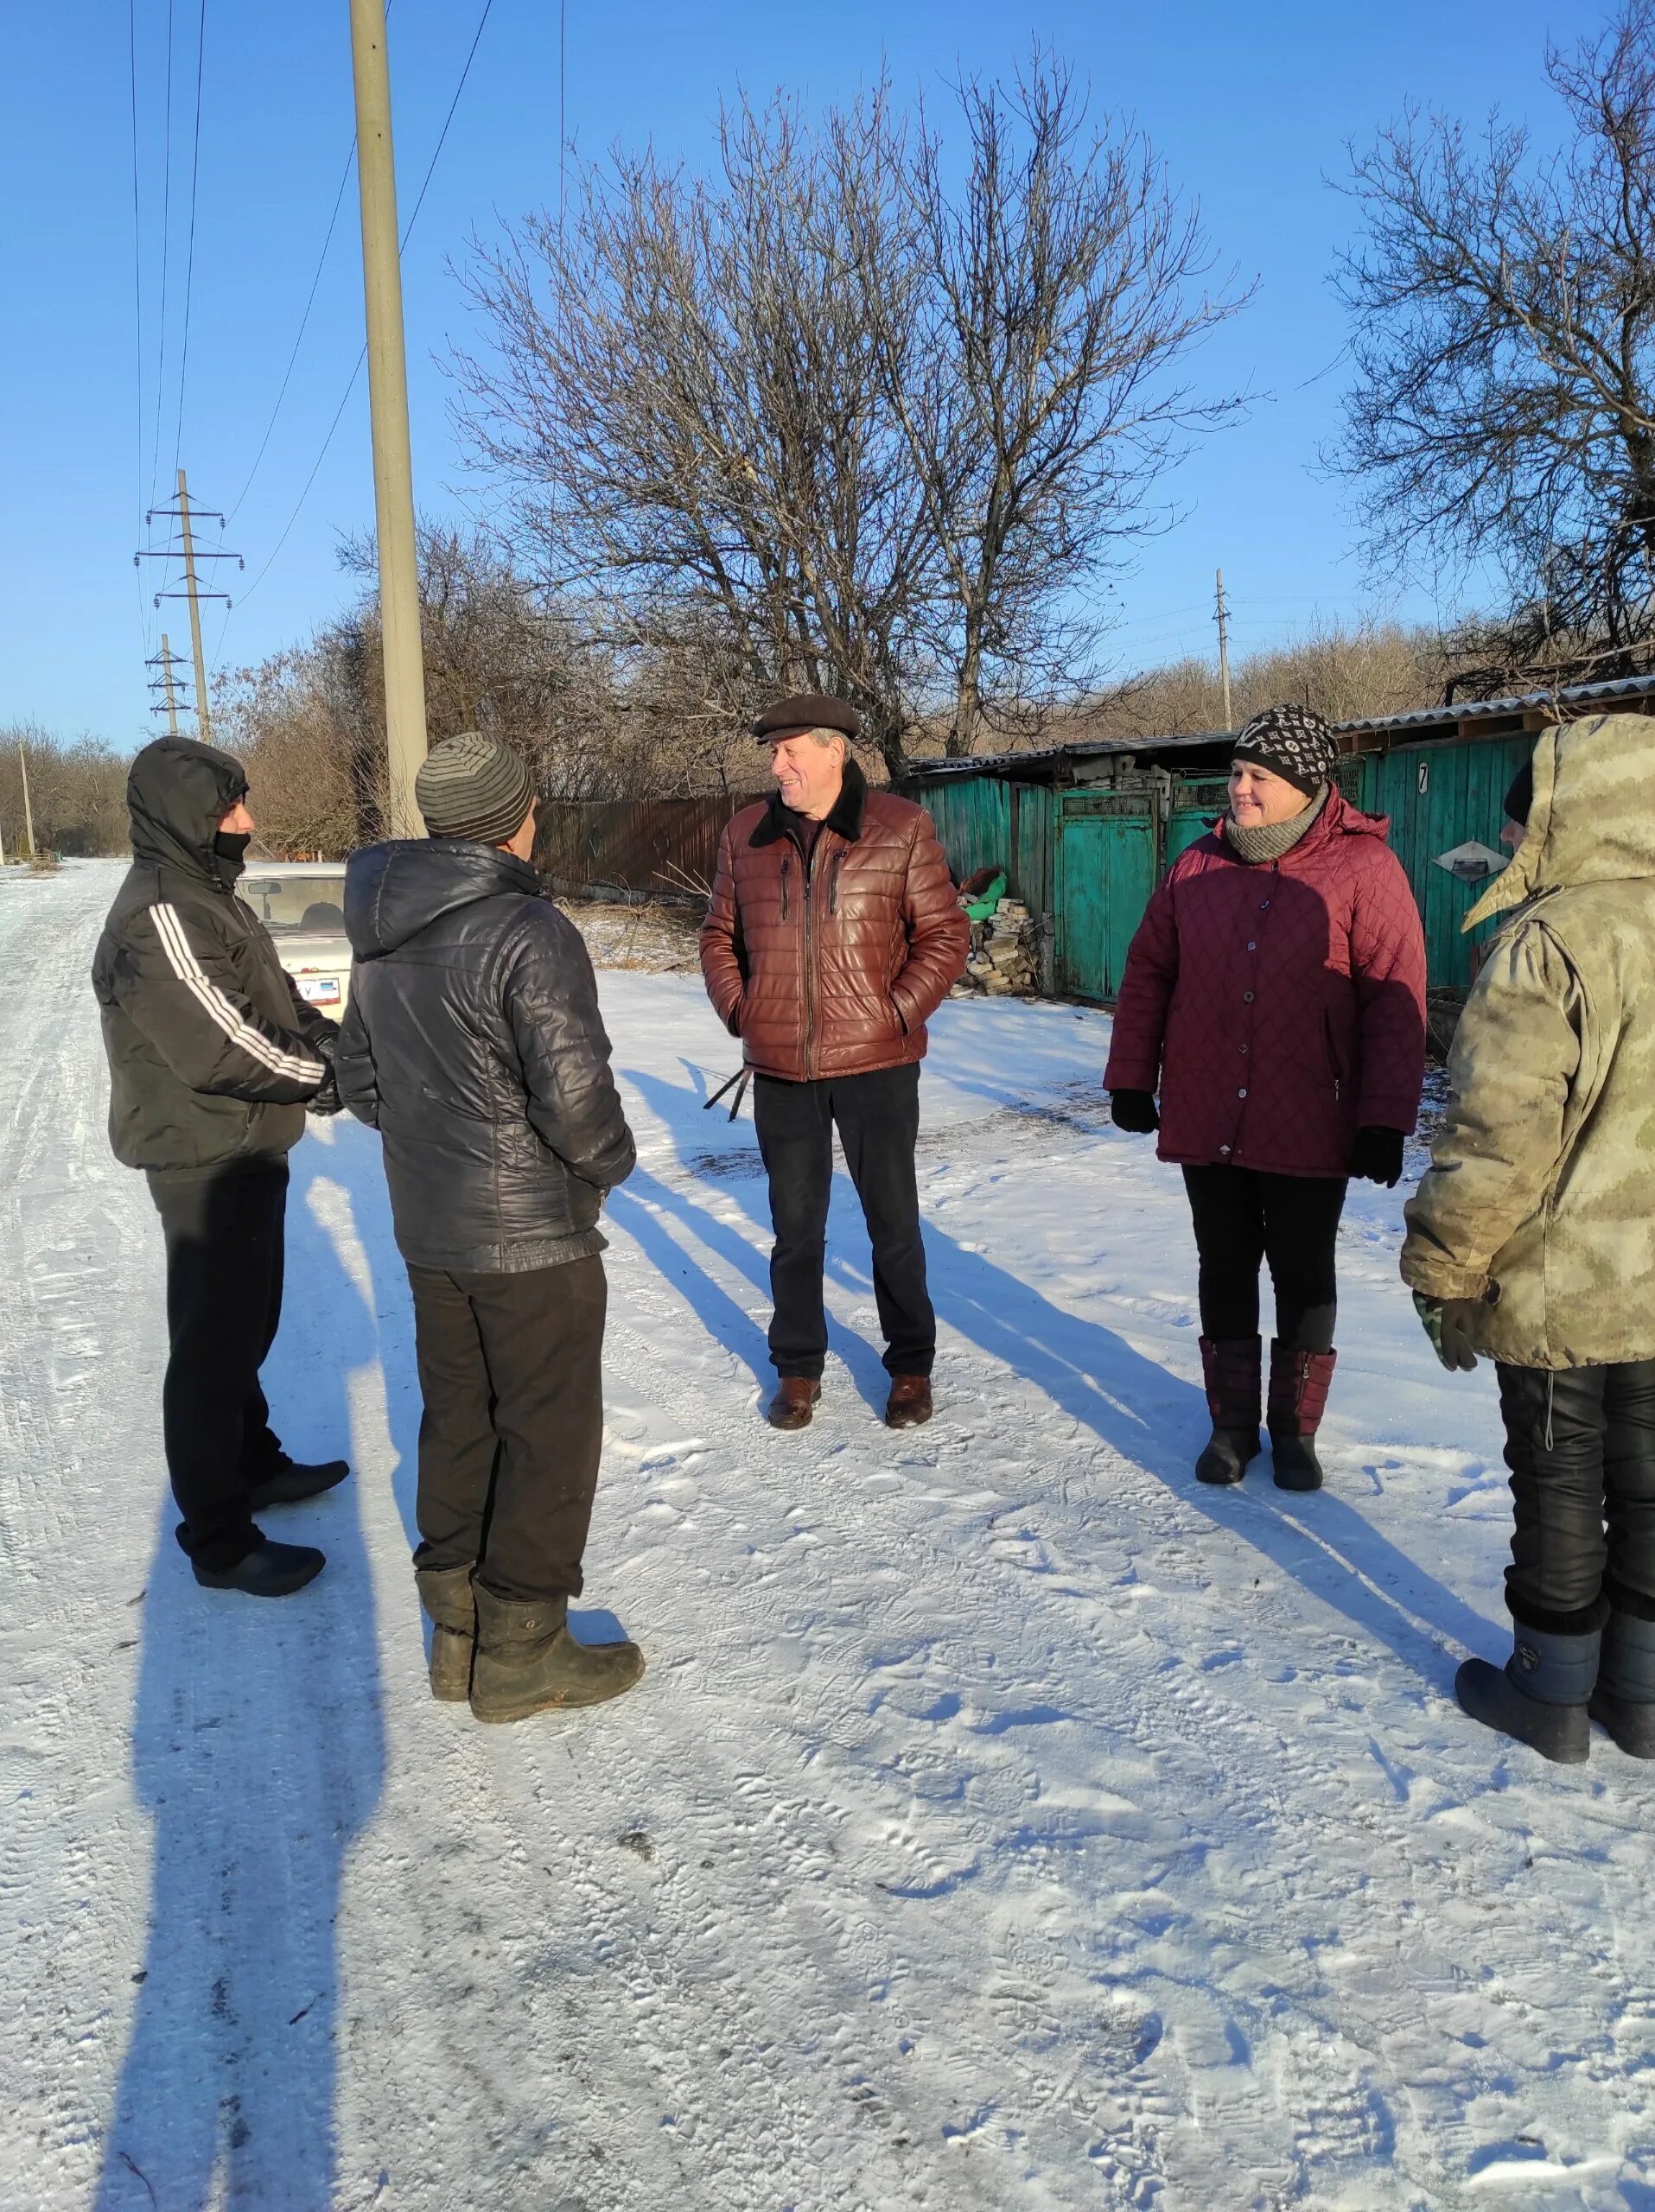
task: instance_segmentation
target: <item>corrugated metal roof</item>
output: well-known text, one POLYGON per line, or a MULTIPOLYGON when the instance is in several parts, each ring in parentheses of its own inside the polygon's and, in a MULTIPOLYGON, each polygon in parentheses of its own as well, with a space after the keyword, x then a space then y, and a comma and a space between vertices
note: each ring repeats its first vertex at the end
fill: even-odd
POLYGON ((1416 709, 1392 715, 1360 718, 1334 725, 1337 729, 1354 732, 1404 728, 1512 715, 1553 706, 1608 702, 1617 698, 1655 696, 1655 677, 1636 677, 1530 693, 1492 701, 1467 701, 1452 705, 1416 709))
MULTIPOLYGON (((1391 715, 1358 718, 1333 725, 1335 731, 1354 734, 1444 728, 1451 729, 1466 721, 1512 716, 1549 707, 1585 705, 1625 698, 1655 698, 1655 675, 1537 691, 1514 696, 1409 710, 1391 715)), ((926 778, 1012 772, 1019 768, 1049 767, 1063 761, 1232 743, 1237 732, 1216 730, 1174 736, 1142 736, 1082 741, 1037 751, 917 760, 909 764, 909 776, 926 778)))

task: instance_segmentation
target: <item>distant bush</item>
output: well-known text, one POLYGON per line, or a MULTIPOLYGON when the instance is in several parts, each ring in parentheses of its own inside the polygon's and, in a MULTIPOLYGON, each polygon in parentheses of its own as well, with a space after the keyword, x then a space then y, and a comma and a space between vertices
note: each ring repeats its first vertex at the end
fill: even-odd
POLYGON ((0 724, 0 834, 9 859, 26 855, 25 815, 20 747, 26 764, 35 849, 73 856, 121 855, 128 850, 125 786, 130 760, 88 733, 69 741, 54 737, 35 722, 0 724))

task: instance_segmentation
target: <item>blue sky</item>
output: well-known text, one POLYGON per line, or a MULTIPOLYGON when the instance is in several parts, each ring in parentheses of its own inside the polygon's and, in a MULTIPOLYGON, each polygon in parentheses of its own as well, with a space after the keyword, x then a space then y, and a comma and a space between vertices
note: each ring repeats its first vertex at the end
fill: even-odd
MULTIPOLYGON (((366 391, 360 384, 278 551, 360 349, 362 315, 354 181, 347 192, 287 395, 257 474, 243 493, 288 362, 353 135, 347 0, 207 1, 182 443, 177 432, 201 0, 171 0, 173 78, 165 377, 159 385, 168 0, 131 0, 137 51, 143 416, 137 349, 129 10, 119 0, 56 0, 11 14, 0 152, 7 340, 0 368, 6 498, 0 721, 30 716, 66 734, 86 728, 124 748, 149 730, 143 682, 158 621, 130 563, 151 491, 166 499, 176 447, 201 505, 236 510, 222 541, 248 561, 226 581, 235 610, 208 613, 207 658, 244 665, 306 636, 348 593, 334 554, 339 534, 372 523, 366 391)), ((1323 181, 1410 98, 1478 118, 1494 103, 1550 132, 1556 113, 1540 73, 1547 35, 1569 43, 1601 20, 1599 9, 1522 0, 1403 0, 1360 9, 1339 0, 1136 0, 836 2, 831 8, 568 0, 567 124, 582 155, 647 139, 696 164, 707 158, 721 94, 786 87, 817 104, 852 93, 887 64, 898 89, 938 94, 956 70, 1003 73, 1041 39, 1089 77, 1097 103, 1134 114, 1202 210, 1220 264, 1258 282, 1252 307, 1205 346, 1194 366, 1201 384, 1261 393, 1246 423, 1203 442, 1174 486, 1185 518, 1150 544, 1122 590, 1116 654, 1125 664, 1213 648, 1213 569, 1225 567, 1239 652, 1371 605, 1343 493, 1315 465, 1338 417, 1345 326, 1327 273, 1354 220, 1351 205, 1323 181)), ((441 357, 474 334, 448 264, 473 233, 557 197, 559 88, 557 0, 495 0, 404 264, 417 497, 434 513, 474 496, 453 438, 441 357)), ((431 156, 481 12, 481 0, 394 0, 390 32, 404 219, 431 156)), ((175 650, 188 652, 183 607, 166 608, 175 650)), ((1417 590, 1400 611, 1435 612, 1417 590)))

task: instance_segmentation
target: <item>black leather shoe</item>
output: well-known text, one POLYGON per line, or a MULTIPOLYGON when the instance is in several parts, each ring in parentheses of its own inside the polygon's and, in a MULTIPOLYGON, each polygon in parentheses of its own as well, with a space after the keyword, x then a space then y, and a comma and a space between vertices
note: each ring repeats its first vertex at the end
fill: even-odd
POLYGON ((298 1503, 329 1491, 345 1480, 350 1473, 349 1463, 342 1459, 318 1464, 296 1463, 284 1455, 271 1473, 253 1484, 250 1491, 250 1510, 256 1513, 274 1506, 298 1503))
POLYGON ((276 1598, 290 1594, 302 1588, 318 1575, 325 1565, 325 1554, 317 1548, 276 1543, 261 1535, 255 1546, 231 1567, 213 1570, 194 1560, 191 1567, 198 1584, 206 1588, 238 1591, 251 1596, 276 1598))

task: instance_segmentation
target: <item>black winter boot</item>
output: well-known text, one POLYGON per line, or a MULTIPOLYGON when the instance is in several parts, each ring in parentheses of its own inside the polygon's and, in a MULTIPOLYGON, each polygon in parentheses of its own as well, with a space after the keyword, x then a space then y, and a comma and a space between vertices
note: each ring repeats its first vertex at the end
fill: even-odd
POLYGON ((1259 1336, 1227 1341, 1200 1338, 1205 1387, 1213 1430, 1195 1465, 1197 1479, 1213 1485, 1232 1485, 1242 1480, 1246 1466, 1261 1451, 1262 1344, 1259 1336))
POLYGON ((297 1463, 283 1453, 271 1471, 251 1485, 250 1491, 250 1510, 256 1513, 273 1506, 302 1502, 332 1489, 349 1477, 349 1462, 341 1459, 316 1464, 297 1463))
POLYGON ((1604 1727, 1624 1752, 1639 1758, 1655 1758, 1655 1622, 1613 1611, 1604 1630, 1597 1681, 1588 1703, 1589 1716, 1604 1727))
POLYGON ((1322 1486, 1323 1473, 1314 1440, 1322 1418, 1337 1358, 1335 1351, 1313 1351, 1296 1349, 1272 1338, 1267 1414, 1276 1485, 1292 1491, 1311 1491, 1322 1486))
POLYGON ((1519 1624, 1514 1629, 1514 1652, 1503 1670, 1475 1657, 1463 1663, 1455 1675, 1455 1695, 1463 1711, 1481 1724, 1531 1745, 1548 1759, 1563 1764, 1583 1763, 1588 1758, 1590 1732, 1587 1706, 1598 1673, 1601 1630, 1574 1635, 1552 1635, 1519 1624))
POLYGON ((469 1564, 446 1569, 416 1568, 416 1580, 421 1604, 433 1627, 430 1666, 430 1681, 433 1698, 444 1702, 464 1702, 468 1698, 477 1632, 476 1610, 469 1564))
POLYGON ((276 1543, 259 1535, 256 1542, 232 1567, 222 1569, 207 1568, 199 1559, 192 1560, 192 1569, 197 1583, 206 1588, 236 1591, 258 1597, 280 1597, 296 1592, 314 1580, 325 1566, 325 1554, 316 1548, 276 1543))
POLYGON ((641 1678, 645 1662, 638 1648, 629 1641, 590 1646, 579 1643, 567 1627, 567 1599, 523 1601, 504 1599, 474 1583, 479 1638, 469 1686, 473 1717, 486 1722, 511 1722, 544 1710, 595 1705, 621 1694, 641 1678))

